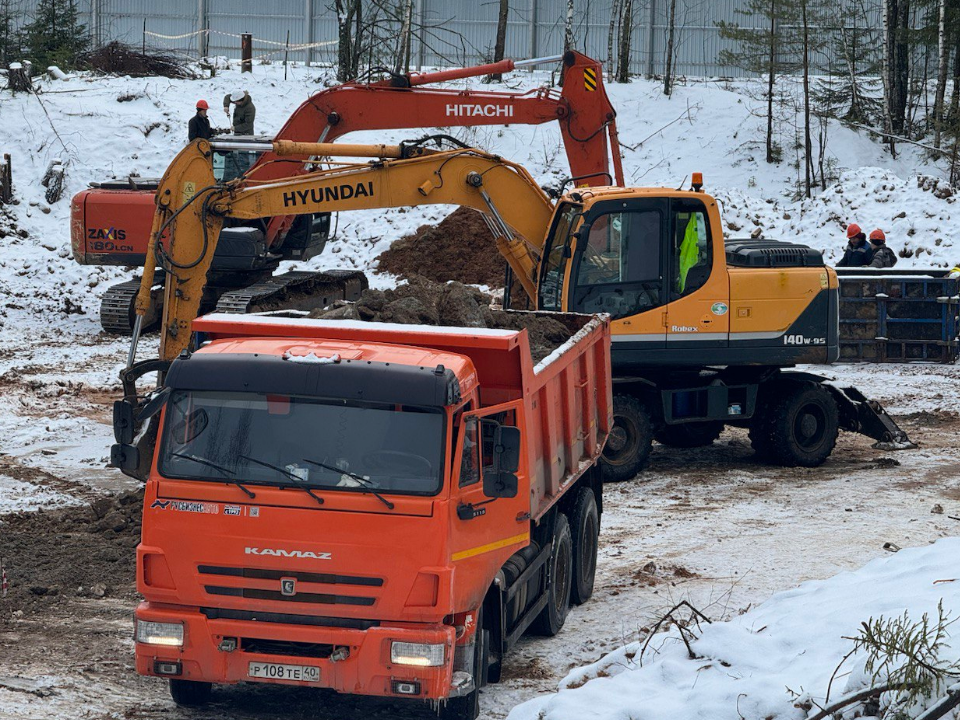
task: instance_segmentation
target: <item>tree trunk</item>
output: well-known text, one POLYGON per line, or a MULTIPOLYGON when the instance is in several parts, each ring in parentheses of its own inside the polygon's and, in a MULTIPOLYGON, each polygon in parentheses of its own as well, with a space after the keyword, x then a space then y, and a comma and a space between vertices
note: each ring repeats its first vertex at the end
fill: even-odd
POLYGON ((770 29, 767 65, 768 77, 767 100, 766 158, 766 162, 773 164, 776 160, 773 147, 773 109, 774 89, 777 66, 776 49, 777 51, 776 34, 777 0, 770 0, 770 29))
POLYGON ((946 0, 940 0, 938 32, 938 75, 934 113, 935 132, 934 147, 938 149, 941 147, 941 137, 944 114, 944 101, 947 81, 949 50, 947 43, 946 20, 946 0))
POLYGON ((606 70, 609 83, 614 81, 615 67, 614 58, 616 30, 617 23, 621 18, 623 0, 613 0, 611 10, 607 41, 607 55, 606 70))
POLYGON ((673 65, 672 67, 674 45, 675 29, 675 18, 676 4, 677 0, 670 0, 668 27, 668 35, 666 57, 666 63, 664 81, 664 94, 670 97, 672 90, 672 79, 673 65))
POLYGON ((402 14, 401 27, 397 47, 397 52, 394 65, 394 71, 396 75, 406 74, 409 70, 408 64, 409 60, 409 52, 411 32, 413 0, 405 0, 402 9, 402 14))
MULTIPOLYGON (((856 65, 856 51, 853 45, 854 37, 848 37, 847 30, 843 25, 842 19, 838 19, 840 37, 844 62, 845 62, 850 81, 850 107, 846 117, 849 120, 860 123, 864 120, 858 84, 856 65)), ((856 31, 856 25, 853 30, 856 31)))
MULTIPOLYGON (((509 0, 500 0, 499 7, 497 30, 494 52, 493 62, 498 62, 504 60, 507 27, 509 8, 509 0)), ((494 74, 489 77, 489 82, 502 82, 502 74, 494 74)))
POLYGON ((629 82, 629 71, 631 52, 631 46, 633 21, 633 0, 624 0, 620 32, 616 81, 621 83, 625 83, 629 82))
POLYGON ((338 56, 337 79, 342 83, 354 78, 354 44, 353 24, 355 8, 361 0, 336 0, 335 9, 337 14, 338 32, 338 56))
MULTIPOLYGON (((895 45, 894 40, 896 33, 895 5, 898 0, 882 0, 883 45, 882 52, 882 69, 881 73, 883 86, 884 131, 889 135, 893 135, 894 127, 894 90, 893 72, 895 45)), ((891 154, 896 159, 896 149, 894 140, 890 136, 889 143, 891 154)))
POLYGON ((958 114, 960 111, 960 27, 955 32, 953 40, 954 44, 953 81, 953 87, 951 97, 950 108, 947 114, 947 123, 951 125, 957 122, 958 114))
POLYGON ((809 56, 809 27, 807 13, 807 0, 800 0, 802 27, 802 39, 803 47, 802 60, 803 64, 804 120, 805 181, 805 197, 811 197, 811 189, 813 181, 811 170, 813 161, 812 154, 812 146, 810 120, 809 56))
POLYGON ((566 52, 574 49, 574 36, 573 32, 574 16, 574 0, 567 0, 566 15, 564 30, 564 51, 566 52))
POLYGON ((907 33, 909 25, 910 11, 910 0, 889 0, 896 3, 894 51, 892 67, 893 71, 894 103, 892 110, 892 118, 894 134, 904 135, 906 130, 906 116, 909 88, 910 60, 907 33))

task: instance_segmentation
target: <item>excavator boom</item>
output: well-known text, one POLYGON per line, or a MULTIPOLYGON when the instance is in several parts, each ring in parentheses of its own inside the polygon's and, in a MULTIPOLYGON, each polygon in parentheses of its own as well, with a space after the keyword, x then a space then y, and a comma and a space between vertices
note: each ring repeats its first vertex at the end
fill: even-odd
MULTIPOLYGON (((536 271, 546 229, 550 224, 554 205, 524 168, 475 149, 433 151, 380 145, 360 146, 275 142, 272 149, 278 158, 297 151, 326 156, 378 157, 371 163, 336 165, 330 169, 264 182, 243 178, 223 185, 215 182, 208 159, 217 144, 198 139, 179 154, 161 181, 157 196, 157 209, 136 307, 138 319, 148 313, 157 263, 170 277, 165 285, 160 360, 171 360, 189 345, 192 320, 197 316, 203 291, 224 218, 244 219, 429 204, 470 206, 484 213, 495 235, 498 248, 531 299, 536 295, 536 271)), ((136 330, 130 360, 132 364, 138 334, 136 330)))

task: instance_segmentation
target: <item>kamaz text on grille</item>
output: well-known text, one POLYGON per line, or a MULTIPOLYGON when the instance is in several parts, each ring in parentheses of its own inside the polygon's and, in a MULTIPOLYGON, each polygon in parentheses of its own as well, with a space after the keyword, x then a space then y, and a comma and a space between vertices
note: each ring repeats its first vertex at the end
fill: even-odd
POLYGON ((305 190, 296 190, 283 193, 283 201, 284 207, 291 207, 357 198, 375 196, 373 184, 372 181, 328 187, 313 188, 305 190))
POLYGON ((467 103, 463 104, 446 104, 446 117, 475 117, 479 116, 488 117, 503 117, 510 118, 514 116, 514 107, 509 105, 479 104, 467 103))

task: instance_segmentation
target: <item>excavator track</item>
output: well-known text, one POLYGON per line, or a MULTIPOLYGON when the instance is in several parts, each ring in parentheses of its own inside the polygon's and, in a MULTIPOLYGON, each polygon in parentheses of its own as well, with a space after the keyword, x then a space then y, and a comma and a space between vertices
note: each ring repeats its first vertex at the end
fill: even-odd
POLYGON ((368 286, 367 278, 361 271, 328 270, 314 272, 294 271, 275 276, 243 288, 226 292, 220 297, 216 307, 217 312, 241 314, 282 310, 308 310, 326 307, 339 300, 356 301, 368 286))
MULTIPOLYGON (((132 334, 135 316, 134 307, 141 281, 137 278, 132 280, 114 285, 108 288, 101 301, 100 310, 100 317, 101 325, 104 331, 111 334, 128 335, 132 334)), ((151 311, 145 319, 144 330, 148 329, 157 323, 159 316, 159 304, 162 300, 162 285, 156 285, 151 292, 152 300, 151 311)))

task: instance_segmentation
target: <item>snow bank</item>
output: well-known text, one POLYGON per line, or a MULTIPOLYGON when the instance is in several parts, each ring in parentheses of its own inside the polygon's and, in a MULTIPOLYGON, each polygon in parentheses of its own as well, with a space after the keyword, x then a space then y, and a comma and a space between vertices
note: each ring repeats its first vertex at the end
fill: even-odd
MULTIPOLYGON (((808 714, 800 706, 807 698, 822 706, 831 675, 853 644, 843 637, 856 636, 861 623, 871 618, 900 616, 907 609, 913 622, 928 612, 935 618, 940 600, 955 618, 960 611, 960 539, 949 538, 926 547, 905 550, 873 561, 857 571, 841 573, 827 580, 808 582, 798 588, 777 594, 758 607, 730 621, 704 625, 701 637, 691 645, 699 659, 691 660, 675 629, 652 638, 640 664, 641 643, 632 643, 587 666, 572 671, 561 683, 558 694, 533 700, 514 708, 507 720, 588 720, 592 719, 671 720, 757 720, 768 718, 803 720, 808 714)), ((831 693, 832 700, 863 685, 862 660, 855 656, 845 663, 831 693)), ((960 657, 960 643, 943 653, 948 660, 960 657)))

